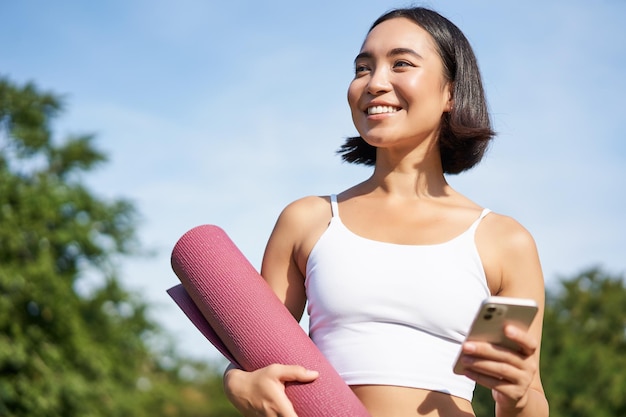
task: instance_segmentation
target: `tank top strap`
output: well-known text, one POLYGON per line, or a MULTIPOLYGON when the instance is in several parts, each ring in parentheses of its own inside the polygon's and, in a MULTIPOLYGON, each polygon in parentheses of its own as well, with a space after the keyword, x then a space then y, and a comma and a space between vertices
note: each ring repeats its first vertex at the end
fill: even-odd
POLYGON ((338 204, 337 199, 337 195, 335 194, 331 194, 330 196, 331 210, 332 216, 333 218, 338 217, 339 217, 338 204))
POLYGON ((491 210, 487 208, 486 208, 484 209, 483 209, 480 215, 472 224, 469 229, 469 231, 473 233, 477 228, 480 223, 485 216, 491 212, 491 210))

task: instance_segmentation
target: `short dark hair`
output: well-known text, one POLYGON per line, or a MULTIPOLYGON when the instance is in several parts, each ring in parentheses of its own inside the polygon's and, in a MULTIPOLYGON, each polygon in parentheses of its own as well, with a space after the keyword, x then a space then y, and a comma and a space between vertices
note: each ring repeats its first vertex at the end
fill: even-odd
MULTIPOLYGON (((421 7, 394 9, 384 14, 375 21, 368 32, 381 23, 394 18, 408 18, 428 32, 433 39, 442 62, 446 79, 454 84, 453 93, 454 105, 451 111, 443 113, 438 140, 444 174, 457 174, 473 167, 481 160, 491 140, 496 134, 492 129, 480 73, 476 58, 468 40, 456 25, 435 11, 421 7)), ((374 165, 376 161, 376 148, 358 136, 348 138, 337 152, 347 162, 368 165, 374 165)))

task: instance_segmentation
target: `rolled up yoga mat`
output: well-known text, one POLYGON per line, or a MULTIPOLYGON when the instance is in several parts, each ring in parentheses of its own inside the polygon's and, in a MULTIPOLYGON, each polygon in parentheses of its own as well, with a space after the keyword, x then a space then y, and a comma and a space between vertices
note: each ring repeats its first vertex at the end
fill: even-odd
POLYGON ((265 281, 248 261, 222 229, 212 225, 203 225, 190 230, 179 239, 172 252, 172 268, 182 283, 167 291, 188 317, 222 354, 245 370, 252 371, 274 363, 294 364, 318 371, 321 375, 312 383, 286 383, 286 392, 299 417, 371 417, 366 409, 318 349, 265 281))

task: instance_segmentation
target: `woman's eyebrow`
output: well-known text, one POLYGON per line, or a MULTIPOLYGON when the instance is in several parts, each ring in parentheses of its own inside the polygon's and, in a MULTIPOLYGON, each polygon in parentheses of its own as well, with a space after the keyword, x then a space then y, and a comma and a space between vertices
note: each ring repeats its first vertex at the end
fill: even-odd
POLYGON ((398 55, 408 54, 413 56, 419 59, 423 59, 423 56, 414 50, 409 48, 394 48, 387 53, 387 56, 390 57, 398 55))
POLYGON ((371 59, 373 55, 369 52, 361 52, 355 57, 354 61, 355 63, 360 60, 367 59, 371 59))
MULTIPOLYGON (((414 50, 409 48, 405 48, 399 47, 401 48, 396 48, 392 49, 387 53, 387 57, 391 57, 399 55, 409 54, 419 59, 423 59, 423 56, 414 50)), ((366 51, 359 53, 356 57, 354 61, 355 63, 360 60, 365 59, 372 59, 373 55, 371 52, 366 51)))

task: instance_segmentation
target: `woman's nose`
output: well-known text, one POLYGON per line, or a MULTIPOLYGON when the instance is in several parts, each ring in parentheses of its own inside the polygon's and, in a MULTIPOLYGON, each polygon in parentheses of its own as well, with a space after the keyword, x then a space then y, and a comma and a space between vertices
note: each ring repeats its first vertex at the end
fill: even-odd
POLYGON ((368 83, 368 92, 373 95, 379 95, 385 93, 391 89, 391 85, 388 72, 381 68, 375 70, 371 73, 369 82, 368 83))

